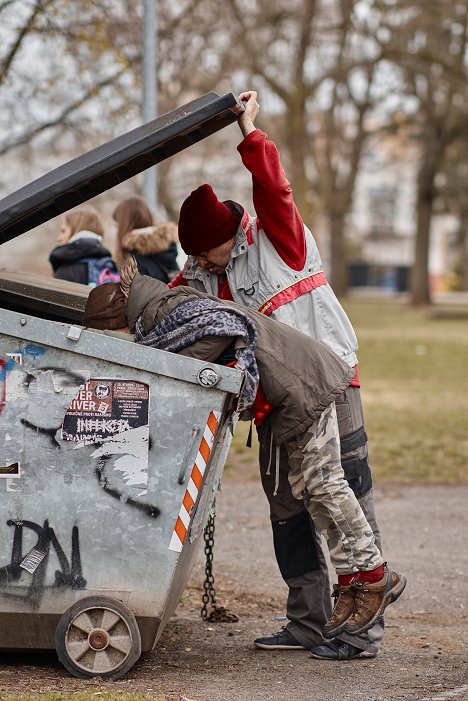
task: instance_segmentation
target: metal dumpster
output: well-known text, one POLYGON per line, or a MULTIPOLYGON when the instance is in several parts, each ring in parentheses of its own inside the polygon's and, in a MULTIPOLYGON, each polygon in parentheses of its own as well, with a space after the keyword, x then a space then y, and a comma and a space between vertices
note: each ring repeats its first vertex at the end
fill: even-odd
MULTIPOLYGON (((185 587, 217 487, 231 441, 236 415, 232 409, 244 377, 240 371, 133 344, 130 335, 85 330, 80 323, 88 291, 86 287, 39 276, 0 269, 0 649, 54 649, 67 669, 78 677, 120 678, 134 664, 142 651, 153 650, 185 587)), ((62 167, 61 180, 54 171, 0 202, 0 232, 3 242, 101 191, 115 184, 115 178, 126 178, 236 119, 238 107, 232 94, 221 98, 211 93, 170 117, 143 127, 144 139, 120 137, 118 165, 114 141, 62 167), (134 148, 125 171, 122 153, 131 141, 134 148)))

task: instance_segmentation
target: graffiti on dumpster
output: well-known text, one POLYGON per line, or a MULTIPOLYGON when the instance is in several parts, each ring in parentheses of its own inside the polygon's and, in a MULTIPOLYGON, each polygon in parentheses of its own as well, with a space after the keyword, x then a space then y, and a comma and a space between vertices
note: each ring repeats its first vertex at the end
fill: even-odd
POLYGON ((13 528, 11 559, 9 564, 0 568, 0 594, 22 600, 34 607, 39 607, 45 588, 51 588, 68 587, 74 589, 82 589, 86 587, 86 582, 82 574, 78 527, 73 525, 71 541, 71 560, 69 561, 55 533, 54 529, 49 526, 49 521, 45 520, 42 526, 34 522, 25 520, 8 520, 6 525, 13 528), (56 554, 60 569, 55 571, 55 580, 53 584, 46 584, 46 572, 49 555, 52 549, 56 554), (37 541, 27 553, 23 555, 23 544, 24 528, 32 531, 37 537, 37 541), (26 577, 28 581, 24 586, 20 586, 26 577))
POLYGON ((16 358, 21 352, 14 348, 0 367, 0 397, 5 396, 0 426, 0 465, 6 478, 0 481, 0 489, 3 481, 5 490, 20 492, 28 488, 28 474, 33 474, 32 445, 44 464, 48 461, 50 470, 56 470, 66 480, 72 477, 68 467, 71 459, 77 466, 84 462, 78 453, 71 458, 69 450, 73 446, 79 450, 94 444, 95 450, 86 453, 96 464, 94 472, 101 488, 110 496, 156 519, 160 512, 158 507, 147 502, 149 447, 149 385, 130 380, 88 379, 78 372, 50 365, 33 369, 27 364, 20 364, 16 358), (35 434, 33 445, 26 436, 24 429, 35 434), (20 465, 17 475, 10 471, 14 462, 20 465), (29 446, 25 457, 24 445, 29 446))

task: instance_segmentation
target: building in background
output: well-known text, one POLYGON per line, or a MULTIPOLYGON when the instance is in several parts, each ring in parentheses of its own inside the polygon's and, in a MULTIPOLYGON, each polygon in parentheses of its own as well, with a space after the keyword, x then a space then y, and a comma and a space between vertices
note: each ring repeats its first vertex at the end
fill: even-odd
MULTIPOLYGON (((369 141, 361 166, 356 185, 353 208, 348 219, 348 238, 350 250, 349 265, 349 279, 351 287, 375 287, 389 293, 404 292, 409 289, 411 268, 414 260, 416 225, 416 195, 418 150, 416 145, 402 141, 400 136, 391 135, 381 136, 369 141)), ((447 282, 455 264, 457 219, 449 215, 433 215, 429 267, 432 289, 434 293, 445 291, 447 282)))

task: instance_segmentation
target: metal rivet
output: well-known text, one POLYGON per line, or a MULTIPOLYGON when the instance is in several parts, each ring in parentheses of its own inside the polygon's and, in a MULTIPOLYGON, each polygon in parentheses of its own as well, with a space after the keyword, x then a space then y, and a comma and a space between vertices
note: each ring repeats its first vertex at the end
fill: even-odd
POLYGON ((25 326, 27 324, 27 320, 25 318, 21 318, 20 320, 20 324, 23 326, 25 326))

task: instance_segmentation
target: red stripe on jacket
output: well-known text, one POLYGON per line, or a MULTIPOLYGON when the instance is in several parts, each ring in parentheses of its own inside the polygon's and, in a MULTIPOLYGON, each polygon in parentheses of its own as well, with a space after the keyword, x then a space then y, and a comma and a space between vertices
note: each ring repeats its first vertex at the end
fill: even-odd
POLYGON ((275 294, 260 306, 258 310, 259 312, 268 316, 278 308, 319 287, 327 284, 327 279, 324 272, 319 272, 299 280, 275 294))

